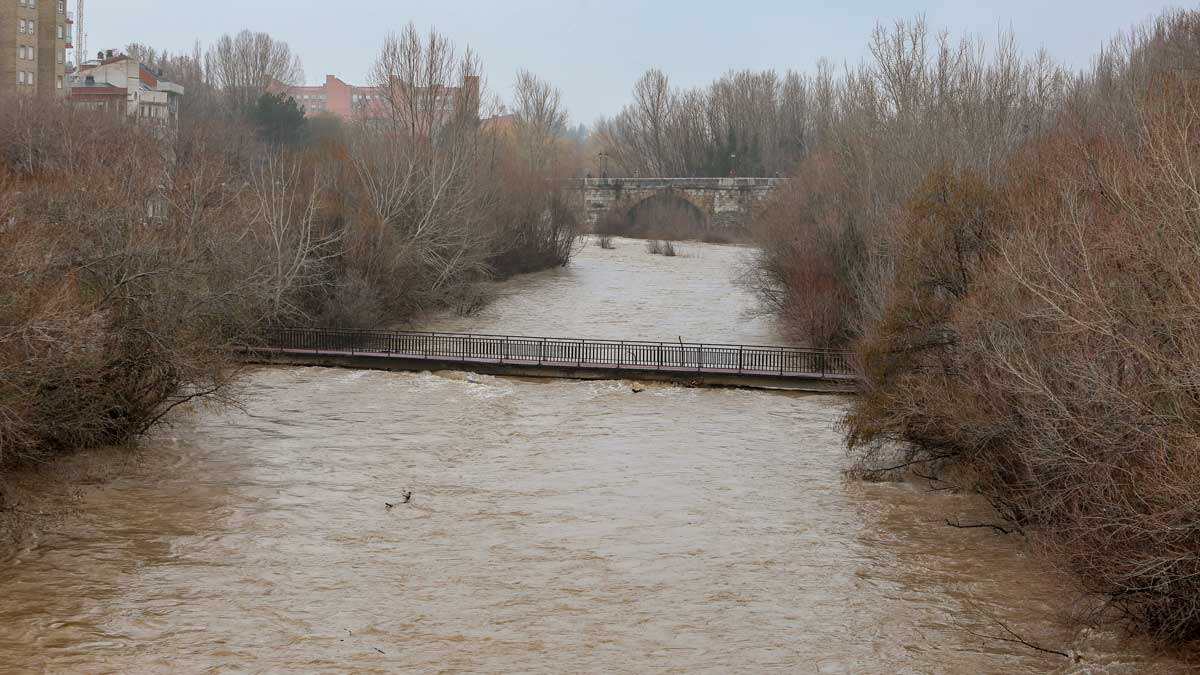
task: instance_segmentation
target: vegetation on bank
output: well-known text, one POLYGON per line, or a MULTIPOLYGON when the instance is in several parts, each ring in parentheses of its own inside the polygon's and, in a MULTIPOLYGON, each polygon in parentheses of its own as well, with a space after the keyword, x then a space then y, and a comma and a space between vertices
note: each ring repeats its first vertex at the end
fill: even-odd
POLYGON ((1084 589, 1101 599, 1086 620, 1117 620, 1169 643, 1200 639, 1200 394, 1200 133, 1200 12, 1173 12, 1109 44, 1086 73, 1070 75, 1041 56, 1023 60, 1005 39, 988 59, 974 42, 929 44, 922 22, 901 23, 872 37, 873 60, 834 85, 835 115, 825 122, 813 115, 813 145, 757 224, 763 247, 754 283, 799 337, 816 346, 853 346, 860 358, 864 383, 845 422, 850 445, 864 476, 911 471, 940 485, 979 492, 1084 589))
POLYGON ((177 133, 49 100, 9 100, 0 105, 0 469, 73 450, 126 441, 147 431, 171 408, 194 398, 221 396, 235 376, 231 345, 252 338, 261 327, 280 323, 372 327, 437 307, 470 307, 478 303, 477 284, 492 278, 566 263, 576 248, 577 215, 550 180, 575 170, 559 140, 566 124, 555 89, 528 74, 520 77, 513 133, 488 128, 480 123, 478 88, 461 86, 478 73, 478 63, 439 35, 420 36, 412 28, 387 40, 374 69, 380 80, 410 82, 424 92, 451 92, 456 99, 414 109, 398 87, 386 103, 394 115, 365 125, 302 118, 294 101, 270 95, 265 86, 294 76, 298 66, 283 44, 253 33, 222 41, 202 57, 139 54, 188 88, 177 133), (262 48, 279 58, 258 59, 262 48), (259 87, 250 97, 242 86, 259 87))

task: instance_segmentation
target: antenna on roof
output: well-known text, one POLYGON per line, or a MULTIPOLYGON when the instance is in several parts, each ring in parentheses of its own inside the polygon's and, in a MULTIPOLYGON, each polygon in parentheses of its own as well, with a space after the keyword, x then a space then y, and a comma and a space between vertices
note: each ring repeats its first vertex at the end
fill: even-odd
POLYGON ((76 68, 77 70, 82 66, 87 54, 86 43, 86 36, 84 18, 85 0, 77 0, 77 8, 76 12, 77 16, 76 27, 77 39, 75 53, 76 68))

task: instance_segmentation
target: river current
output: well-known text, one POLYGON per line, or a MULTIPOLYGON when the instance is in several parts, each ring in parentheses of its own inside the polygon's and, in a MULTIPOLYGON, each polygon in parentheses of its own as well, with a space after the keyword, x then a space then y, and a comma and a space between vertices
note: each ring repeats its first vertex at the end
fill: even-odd
MULTIPOLYGON (((635 394, 628 382, 533 381, 450 372, 409 374, 308 368, 262 368, 247 374, 239 409, 196 409, 148 440, 143 464, 87 492, 76 516, 0 567, 0 672, 827 673, 1141 672, 1181 669, 1182 665, 1104 632, 1075 631, 1063 619, 1076 597, 1064 580, 1026 553, 1021 539, 984 529, 950 530, 944 521, 989 522, 988 508, 973 497, 930 492, 918 484, 857 482, 841 476, 848 461, 838 427, 844 398, 652 384, 635 394), (1081 654, 1082 663, 980 635, 1005 636, 1001 623, 1036 644, 1081 654)), ((499 299, 476 317, 434 316, 420 326, 429 330, 581 337, 757 343, 779 342, 771 320, 746 314, 754 303, 733 281, 744 265, 747 249, 686 243, 679 258, 649 256, 640 242, 619 239, 615 250, 586 247, 569 267, 498 284, 499 299)))

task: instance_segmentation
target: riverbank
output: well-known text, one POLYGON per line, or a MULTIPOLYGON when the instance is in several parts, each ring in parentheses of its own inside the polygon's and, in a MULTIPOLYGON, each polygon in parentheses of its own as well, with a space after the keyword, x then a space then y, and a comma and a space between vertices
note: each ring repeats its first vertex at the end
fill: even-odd
MULTIPOLYGON (((0 648, 7 670, 88 671, 100 660, 116 670, 143 671, 178 665, 331 672, 457 667, 478 672, 806 671, 896 672, 1072 672, 1079 665, 1005 641, 1000 621, 1037 645, 1078 653, 1108 673, 1185 672, 1186 663, 1106 632, 1076 631, 1065 615, 1073 600, 1062 578, 1025 554, 1021 539, 985 529, 956 530, 944 522, 988 523, 990 507, 976 496, 931 492, 921 483, 863 483, 843 478, 848 462, 838 429, 845 399, 651 384, 634 394, 631 382, 530 381, 464 373, 400 373, 298 368, 255 368, 245 376, 240 409, 195 408, 148 437, 143 455, 115 464, 75 495, 50 487, 42 504, 70 498, 70 516, 48 523, 39 539, 0 566, 0 648)), ((474 317, 444 317, 479 333, 557 321, 590 335, 616 332, 625 306, 632 322, 667 316, 660 330, 772 341, 770 319, 740 314, 750 301, 734 283, 744 250, 699 245, 690 257, 666 261, 633 242, 623 252, 586 250, 573 266, 503 282, 497 304, 474 317), (627 301, 586 313, 600 289, 627 301), (648 292, 647 283, 666 283, 665 292, 648 292), (705 305, 721 310, 695 320, 705 305)))

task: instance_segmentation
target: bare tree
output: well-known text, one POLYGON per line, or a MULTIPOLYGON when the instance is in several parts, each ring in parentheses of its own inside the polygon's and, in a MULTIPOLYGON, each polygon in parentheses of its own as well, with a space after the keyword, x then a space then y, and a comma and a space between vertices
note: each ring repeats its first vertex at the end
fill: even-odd
POLYGON ((393 131, 406 131, 409 137, 431 140, 435 134, 449 127, 477 123, 481 92, 478 60, 469 49, 460 57, 450 39, 432 30, 425 39, 419 35, 414 24, 410 23, 399 35, 389 34, 371 69, 368 79, 371 85, 385 101, 393 131))
POLYGON ((261 95, 268 92, 272 87, 282 85, 286 86, 300 84, 305 76, 299 57, 293 53, 287 43, 274 39, 267 33, 244 30, 235 36, 225 35, 218 39, 205 53, 205 68, 208 81, 222 92, 230 111, 241 113, 249 109, 261 95))
POLYGON ((518 74, 514 89, 514 111, 516 119, 516 138, 519 151, 526 156, 531 171, 542 172, 555 159, 556 147, 566 133, 567 111, 563 109, 559 90, 527 71, 521 70, 518 74))
POLYGON ((329 283, 329 266, 342 252, 338 245, 345 233, 338 231, 326 233, 320 231, 321 223, 319 217, 320 197, 325 188, 319 168, 305 166, 295 159, 277 153, 265 158, 259 166, 250 172, 250 185, 247 195, 253 215, 251 222, 258 236, 261 266, 255 276, 264 286, 268 315, 275 320, 287 322, 307 318, 296 297, 329 283))

